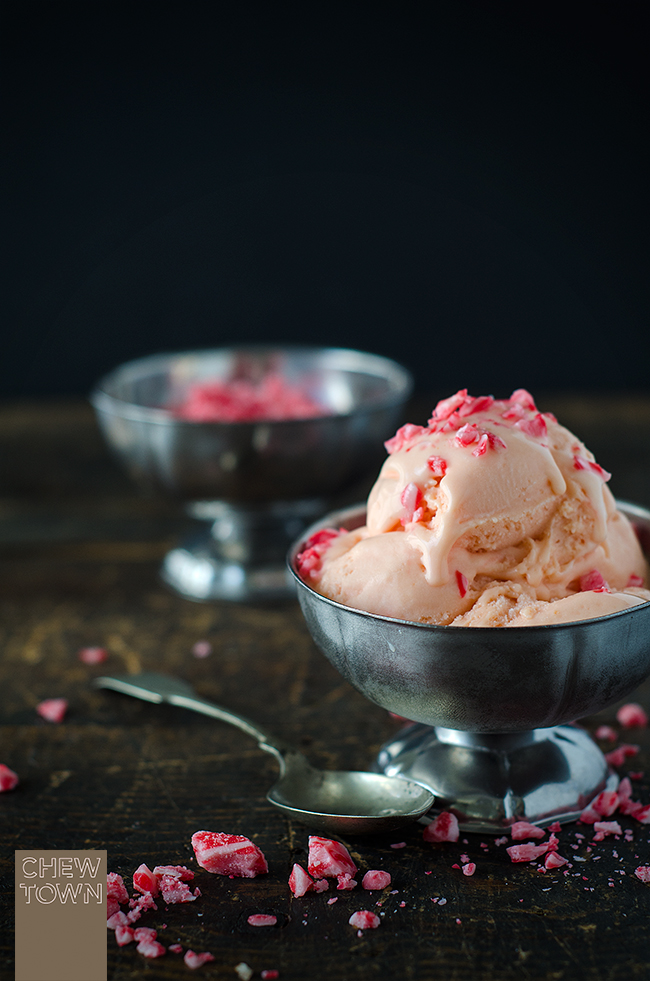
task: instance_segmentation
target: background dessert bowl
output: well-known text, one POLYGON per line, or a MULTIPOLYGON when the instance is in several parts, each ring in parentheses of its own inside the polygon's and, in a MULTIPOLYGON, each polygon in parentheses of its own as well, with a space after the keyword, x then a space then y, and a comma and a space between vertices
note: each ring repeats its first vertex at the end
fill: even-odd
POLYGON ((285 549, 302 528, 331 505, 331 499, 378 464, 383 439, 392 431, 413 388, 410 374, 396 363, 376 355, 344 349, 268 346, 255 346, 159 354, 129 362, 103 377, 90 397, 106 440, 124 467, 143 489, 179 500, 193 517, 211 521, 211 532, 167 555, 162 576, 182 593, 196 599, 223 598, 239 599, 286 594, 289 584, 284 565, 285 549), (302 419, 263 419, 229 422, 197 421, 181 417, 177 409, 197 381, 243 379, 255 383, 271 373, 300 388, 323 408, 323 414, 302 419))

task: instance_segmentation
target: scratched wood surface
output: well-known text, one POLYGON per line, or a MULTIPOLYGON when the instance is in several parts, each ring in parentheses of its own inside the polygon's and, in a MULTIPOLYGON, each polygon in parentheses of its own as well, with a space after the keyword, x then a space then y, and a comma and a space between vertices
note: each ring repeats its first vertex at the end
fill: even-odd
MULTIPOLYGON (((288 820, 264 800, 276 773, 274 760, 234 729, 179 709, 153 706, 89 687, 92 677, 103 671, 158 669, 184 676, 205 696, 240 710, 299 744, 317 765, 365 768, 397 724, 348 686, 314 647, 295 602, 270 606, 193 603, 171 594, 156 578, 160 559, 184 529, 184 518, 169 505, 140 497, 109 457, 85 403, 11 404, 0 408, 0 634, 1 760, 20 774, 20 787, 0 798, 3 885, 0 897, 1 977, 13 978, 13 849, 107 848, 109 868, 128 876, 140 864, 192 864, 191 834, 200 828, 246 835, 261 845, 270 873, 252 880, 222 878, 197 870, 201 899, 146 914, 139 924, 159 928, 162 941, 213 952, 216 961, 199 969, 198 977, 237 979, 236 965, 248 964, 256 978, 275 968, 281 979, 329 978, 470 981, 524 979, 642 980, 650 977, 648 937, 649 887, 633 876, 634 867, 650 863, 650 828, 623 817, 620 824, 633 830, 633 841, 609 839, 590 851, 588 827, 568 824, 560 833, 561 851, 572 859, 572 869, 543 874, 528 865, 513 865, 493 839, 471 836, 456 845, 426 845, 419 824, 380 838, 350 838, 346 842, 361 869, 386 868, 394 881, 384 894, 332 891, 293 900, 286 883, 292 864, 305 861, 309 829, 288 820), (40 699, 64 695, 71 705, 63 725, 45 723, 34 712, 40 699), (382 926, 359 937, 348 924, 350 913, 363 907, 382 912, 382 926), (76 652, 89 644, 107 647, 111 659, 100 668, 81 665, 76 652), (246 923, 251 912, 275 913, 278 926, 261 930, 246 923), (214 653, 201 661, 190 654, 196 640, 210 640, 214 653), (478 865, 470 879, 455 867, 464 852, 478 865)), ((613 490, 619 497, 650 506, 650 398, 625 396, 599 399, 556 397, 539 402, 584 438, 603 466, 614 472, 613 490)), ((188 971, 178 954, 147 962, 131 945, 120 949, 108 933, 108 976, 110 980, 187 978, 188 971)), ((647 774, 635 784, 635 796, 650 802, 650 734, 642 729, 623 737, 641 748, 629 767, 647 774)), ((599 722, 614 722, 615 706, 585 721, 592 731, 599 722)), ((413 421, 423 421, 433 399, 411 411, 413 421)), ((650 710, 649 682, 633 695, 650 710)))

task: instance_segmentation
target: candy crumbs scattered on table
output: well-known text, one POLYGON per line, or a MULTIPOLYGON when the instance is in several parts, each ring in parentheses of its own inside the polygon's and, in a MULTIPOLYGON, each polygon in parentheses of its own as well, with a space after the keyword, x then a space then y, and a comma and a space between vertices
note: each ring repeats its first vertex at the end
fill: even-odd
POLYGON ((337 876, 337 890, 349 891, 357 887, 357 881, 352 876, 347 874, 337 876))
POLYGON ((338 897, 333 897, 329 899, 328 898, 327 904, 330 905, 331 905, 337 902, 338 901, 338 897))
POLYGON ((250 981, 253 975, 253 971, 247 963, 241 962, 235 966, 235 972, 242 981, 250 981))
POLYGON ((625 728, 646 727, 648 724, 648 715, 639 703, 628 703, 619 708, 616 714, 617 721, 625 728))
POLYGON ((387 872, 379 870, 370 870, 363 875, 362 886, 365 890, 372 891, 381 890, 387 887, 391 884, 391 875, 387 872))
POLYGON ((108 659, 109 655, 106 649, 99 647, 84 647, 79 650, 78 655, 78 659, 83 663, 90 665, 94 665, 102 663, 108 659))
POLYGON ((617 732, 610 725, 603 724, 596 729, 595 734, 596 739, 603 740, 607 740, 613 742, 617 740, 618 736, 617 732))
POLYGON ((198 864, 209 872, 216 874, 249 878, 268 872, 268 866, 262 851, 251 841, 243 836, 206 831, 198 831, 192 835, 191 841, 198 864))
POLYGON ((510 857, 512 862, 531 862, 548 851, 548 842, 538 846, 531 843, 525 843, 527 844, 509 846, 506 850, 510 857))
POLYGON ((453 842, 458 841, 459 835, 459 828, 458 821, 455 815, 450 812, 443 811, 429 824, 425 828, 423 832, 423 840, 429 842, 442 842, 449 841, 453 842))
POLYGON ((290 888, 295 898, 299 898, 306 894, 306 892, 312 889, 314 880, 308 874, 297 862, 293 866, 288 882, 290 888))
POLYGON ((650 883, 650 866, 640 866, 635 869, 634 875, 640 880, 645 883, 650 883))
MULTIPOLYGON (((148 958, 157 958, 166 954, 166 950, 164 946, 154 939, 154 940, 143 939, 138 944, 136 948, 137 952, 148 958)), ((157 931, 151 931, 155 934, 157 931)))
POLYGON ((133 887, 139 892, 144 894, 147 893, 154 897, 158 895, 160 891, 160 883, 158 877, 150 870, 146 864, 142 863, 133 874, 133 887))
POLYGON ((0 764, 0 792, 4 792, 12 790, 19 784, 19 778, 17 774, 7 766, 4 764, 0 764))
POLYGON ((546 853, 544 865, 545 869, 553 869, 561 867, 568 863, 567 859, 560 855, 555 851, 546 853))
POLYGON ((393 843, 389 846, 393 849, 401 849, 406 847, 407 843, 405 842, 396 842, 398 843, 393 843))
POLYGON ((200 953, 198 954, 193 951, 188 949, 184 955, 184 961, 187 966, 192 969, 197 969, 206 963, 214 961, 214 957, 211 953, 207 952, 200 953))
POLYGON ((606 836, 613 835, 618 835, 622 834, 622 830, 620 824, 615 821, 609 822, 594 822, 594 829, 596 832, 593 841, 602 841, 606 836))
POLYGON ((107 873, 107 898, 111 898, 115 900, 120 904, 124 904, 128 902, 129 898, 122 876, 115 872, 107 873))
POLYGON ((605 758, 610 765, 616 767, 620 767, 624 765, 627 758, 635 756, 639 751, 640 745, 623 743, 613 750, 605 754, 605 758))
POLYGON ((179 943, 175 943, 168 946, 168 951, 179 954, 183 952, 183 945, 179 943))
POLYGON ((205 640, 198 641, 191 647, 191 654, 198 659, 203 659, 208 657, 212 652, 212 646, 210 642, 205 640))
POLYGON ((266 969, 261 971, 260 978, 261 976, 262 981, 274 981, 279 978, 279 971, 275 969, 266 969))
POLYGON ((476 870, 476 864, 472 862, 468 862, 462 866, 462 871, 465 876, 473 876, 476 870))
POLYGON ((526 838, 542 838, 546 835, 544 829, 525 821, 519 821, 513 823, 510 829, 512 840, 522 840, 526 838))
POLYGON ((273 915, 263 914, 252 914, 247 918, 247 922, 250 926, 257 927, 271 927, 277 925, 277 917, 273 915))
POLYGON ((37 712, 44 720, 56 723, 62 723, 68 708, 68 701, 64 698, 47 699, 39 703, 36 707, 37 712))
POLYGON ((348 921, 351 926, 361 931, 365 929, 374 929, 378 928, 381 922, 380 918, 373 912, 366 910, 361 910, 352 914, 348 921))
MULTIPOLYGON (((347 876, 349 880, 356 873, 357 868, 348 851, 342 844, 336 841, 318 836, 309 836, 308 873, 315 878, 347 876)), ((350 888, 350 886, 342 886, 339 879, 339 888, 350 888)))
POLYGON ((134 938, 134 931, 131 927, 124 925, 117 925, 115 929, 115 937, 117 945, 121 947, 133 942, 134 938))

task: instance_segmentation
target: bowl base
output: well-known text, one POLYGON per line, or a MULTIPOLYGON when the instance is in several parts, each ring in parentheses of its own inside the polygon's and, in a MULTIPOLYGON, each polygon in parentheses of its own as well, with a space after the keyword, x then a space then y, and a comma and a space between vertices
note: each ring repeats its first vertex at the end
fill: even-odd
POLYGON ((586 731, 572 725, 536 729, 520 733, 493 734, 469 732, 415 723, 407 727, 381 748, 375 767, 388 775, 400 774, 424 785, 436 795, 436 806, 429 816, 444 810, 456 814, 462 831, 500 834, 518 819, 543 827, 556 821, 565 822, 576 820, 586 805, 603 789, 617 789, 618 777, 610 772, 605 758, 586 731))
POLYGON ((220 501, 196 501, 187 506, 188 513, 203 523, 203 530, 166 554, 161 571, 162 580, 183 596, 198 601, 225 600, 238 602, 271 601, 295 598, 296 590, 293 578, 286 564, 286 552, 292 540, 309 526, 328 506, 322 498, 293 501, 252 504, 236 504, 220 501))

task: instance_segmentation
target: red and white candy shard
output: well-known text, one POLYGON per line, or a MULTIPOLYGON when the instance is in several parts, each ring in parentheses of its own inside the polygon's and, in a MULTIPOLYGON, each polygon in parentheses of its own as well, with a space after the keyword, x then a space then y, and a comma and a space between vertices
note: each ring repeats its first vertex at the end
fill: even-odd
POLYGON ((635 876, 641 881, 645 883, 650 883, 650 866, 640 866, 635 869, 635 876))
POLYGON ((107 897, 116 900, 118 904, 126 904, 129 900, 129 895, 123 880, 122 876, 115 872, 107 873, 107 897))
POLYGON ((648 726, 648 715, 639 703, 628 703, 619 708, 616 714, 617 721, 625 728, 644 727, 648 726))
POLYGON ((202 966, 206 963, 211 962, 215 960, 214 956, 208 952, 198 953, 198 954, 191 950, 186 950, 184 957, 184 961, 187 967, 192 969, 196 969, 202 966))
POLYGON ((442 842, 449 841, 454 842, 458 840, 459 836, 459 829, 458 820, 454 814, 450 812, 443 811, 429 824, 425 828, 423 834, 423 840, 430 842, 442 842))
POLYGON ((376 929, 381 923, 379 916, 372 912, 367 910, 361 910, 352 914, 348 921, 350 925, 359 930, 370 929, 376 929))
POLYGON ((4 764, 0 764, 0 792, 3 792, 12 790, 19 784, 19 777, 14 771, 4 764))
POLYGON ((41 717, 48 721, 55 723, 61 723, 63 720, 68 708, 68 701, 64 698, 47 699, 41 702, 36 706, 36 710, 41 717))
POLYGON ((290 888, 295 898, 300 898, 313 888, 314 881, 299 863, 294 863, 288 882, 290 888))
POLYGON ((304 419, 333 414, 331 410, 311 397, 303 387, 291 382, 276 372, 270 372, 257 382, 244 379, 197 381, 190 386, 183 402, 169 407, 180 418, 200 422, 245 422, 259 420, 304 419))
POLYGON ((363 875, 362 883, 362 887, 369 891, 382 890, 390 885, 392 880, 390 873, 382 870, 370 870, 363 875))
POLYGON ((99 647, 84 647, 78 652, 78 657, 81 662, 90 665, 94 665, 102 663, 109 657, 108 652, 106 649, 99 647))
POLYGON ((186 882, 176 877, 165 875, 160 878, 160 890, 163 900, 169 904, 174 904, 191 902, 197 899, 200 894, 198 888, 193 894, 186 882))
POLYGON ((612 592, 607 582, 598 570, 594 570, 582 575, 579 580, 581 591, 608 592, 612 592))
POLYGON ((192 835, 191 841, 198 864, 209 872, 222 875, 250 878, 268 872, 268 866, 262 851, 248 837, 208 831, 198 831, 192 835))
POLYGON ((546 835, 543 828, 532 824, 527 821, 519 821, 513 823, 510 828, 512 840, 523 840, 527 838, 542 838, 546 835))
POLYGON ((157 896, 160 891, 160 885, 159 878, 150 870, 146 864, 142 863, 133 874, 133 888, 142 893, 148 893, 152 896, 157 896))
POLYGON ((462 871, 465 876, 471 876, 475 874, 476 868, 476 864, 472 862, 468 862, 462 866, 462 871))
POLYGON ((506 850, 510 857, 512 862, 530 862, 544 854, 549 850, 549 842, 538 845, 530 843, 510 846, 506 850))
POLYGON ((275 915, 261 914, 251 914, 247 919, 248 924, 254 927, 266 927, 275 926, 277 923, 277 918, 275 915))
POLYGON ((315 878, 320 878, 344 876, 354 876, 357 868, 348 851, 342 844, 336 841, 318 836, 309 836, 308 873, 315 878))

